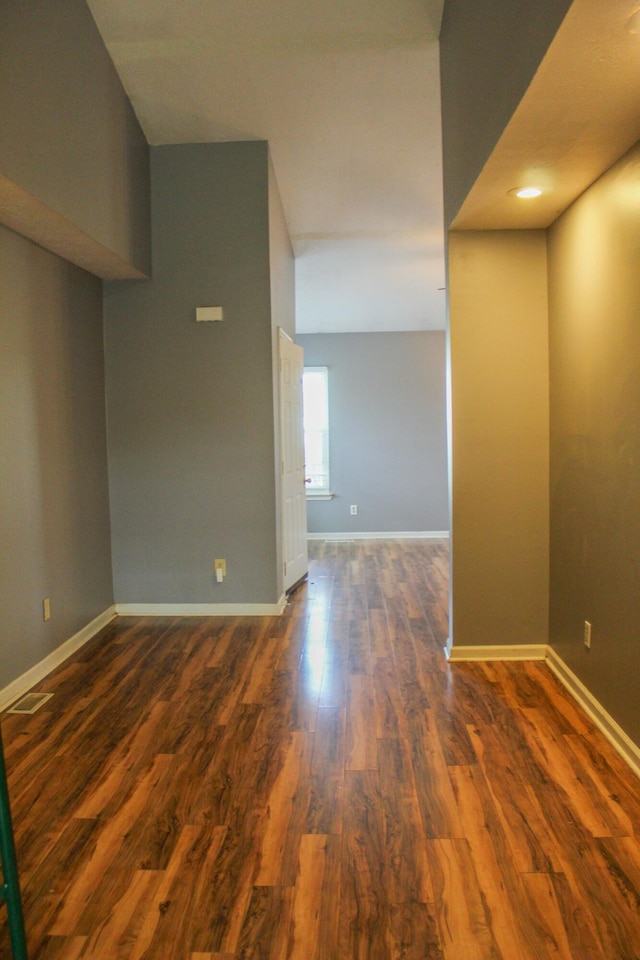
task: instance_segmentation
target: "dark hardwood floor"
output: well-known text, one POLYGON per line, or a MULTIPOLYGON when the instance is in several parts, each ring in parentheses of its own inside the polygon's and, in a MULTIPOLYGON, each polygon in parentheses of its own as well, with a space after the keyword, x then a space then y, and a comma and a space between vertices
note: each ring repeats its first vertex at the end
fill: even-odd
MULTIPOLYGON (((348 543, 312 543, 311 573, 280 618, 118 619, 39 686, 55 694, 33 717, 2 716, 31 960, 424 960, 640 960, 640 783, 541 663, 447 664, 442 649, 447 633, 447 544, 435 541, 364 541, 348 543)), ((0 957, 10 957, 4 907, 0 906, 0 957)))

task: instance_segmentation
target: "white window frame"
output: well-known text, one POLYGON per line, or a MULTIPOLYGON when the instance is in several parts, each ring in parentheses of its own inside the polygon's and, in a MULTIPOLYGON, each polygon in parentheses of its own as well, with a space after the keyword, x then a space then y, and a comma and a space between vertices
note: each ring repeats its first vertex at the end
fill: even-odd
POLYGON ((331 499, 333 495, 330 489, 329 432, 329 371, 327 366, 305 366, 303 372, 303 407, 305 394, 304 379, 306 374, 322 375, 324 383, 324 391, 326 402, 326 406, 320 419, 321 423, 310 428, 306 411, 304 420, 305 448, 305 479, 307 499, 314 500, 331 499), (320 485, 306 482, 314 475, 312 471, 314 466, 321 468, 315 471, 315 475, 325 476, 326 482, 320 485), (310 445, 315 442, 316 450, 320 446, 320 452, 315 455, 316 464, 311 461, 315 458, 310 455, 310 445))

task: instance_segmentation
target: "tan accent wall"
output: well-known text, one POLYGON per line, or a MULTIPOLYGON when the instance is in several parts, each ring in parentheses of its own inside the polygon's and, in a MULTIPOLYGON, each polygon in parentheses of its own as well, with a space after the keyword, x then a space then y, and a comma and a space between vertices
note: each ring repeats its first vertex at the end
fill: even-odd
POLYGON ((551 380, 551 575, 550 637, 554 648, 631 737, 640 742, 638 683, 640 679, 640 640, 637 621, 640 604, 640 154, 639 144, 584 193, 549 232, 549 265, 551 380), (592 648, 587 651, 583 644, 584 620, 592 623, 592 648))
POLYGON ((546 235, 541 231, 451 233, 449 237, 450 363, 452 422, 452 638, 454 646, 548 642, 549 478, 548 337, 546 235))

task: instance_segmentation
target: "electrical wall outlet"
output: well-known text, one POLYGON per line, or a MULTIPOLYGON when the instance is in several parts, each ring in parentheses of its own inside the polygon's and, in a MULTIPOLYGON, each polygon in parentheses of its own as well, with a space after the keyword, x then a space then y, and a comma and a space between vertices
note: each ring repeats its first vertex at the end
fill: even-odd
POLYGON ((216 582, 221 583, 226 575, 226 559, 214 559, 214 570, 216 577, 216 582))
POLYGON ((350 506, 350 514, 355 517, 358 513, 358 507, 355 503, 350 506))
POLYGON ((584 645, 587 649, 591 649, 591 623, 588 621, 584 621, 584 645))
POLYGON ((46 621, 50 620, 51 614, 50 602, 50 598, 43 598, 43 620, 46 621))

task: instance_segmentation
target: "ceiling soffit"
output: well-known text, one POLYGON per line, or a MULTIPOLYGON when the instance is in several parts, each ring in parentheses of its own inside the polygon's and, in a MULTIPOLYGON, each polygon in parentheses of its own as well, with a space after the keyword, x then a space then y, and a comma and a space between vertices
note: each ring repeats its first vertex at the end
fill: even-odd
POLYGON ((520 104, 452 224, 454 230, 547 228, 578 196, 640 138, 640 35, 629 31, 628 20, 637 8, 637 0, 617 0, 616 4, 597 0, 575 0, 520 104), (533 183, 543 189, 543 196, 525 202, 508 194, 508 190, 533 183))

